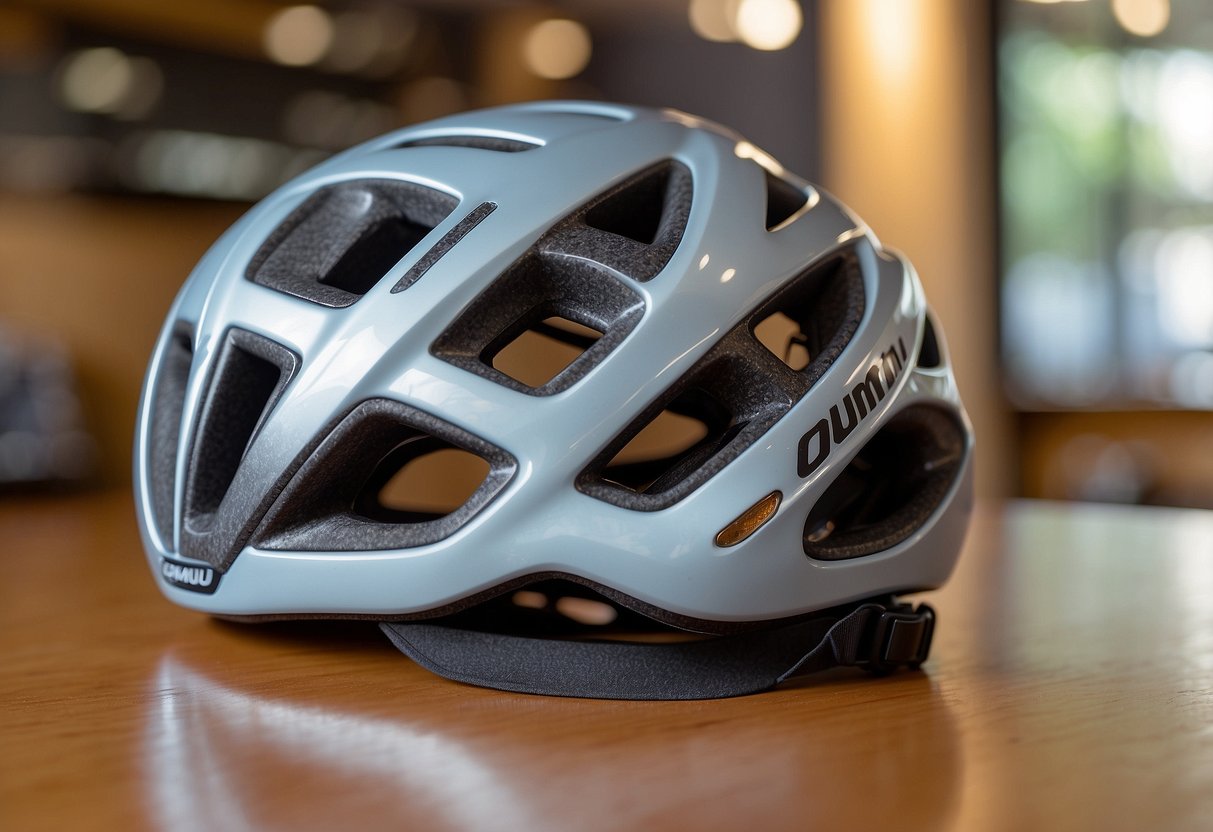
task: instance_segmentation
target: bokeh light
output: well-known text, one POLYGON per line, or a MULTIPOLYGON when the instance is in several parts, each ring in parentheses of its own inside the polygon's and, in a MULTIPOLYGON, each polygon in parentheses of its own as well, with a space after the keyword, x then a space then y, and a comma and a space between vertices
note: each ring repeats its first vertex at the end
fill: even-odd
POLYGON ((566 19, 547 19, 534 25, 526 35, 523 46, 524 57, 527 67, 537 76, 548 79, 557 80, 572 78, 584 70, 590 60, 592 49, 591 39, 588 30, 577 21, 566 19))
POLYGON ((304 5, 285 8, 271 17, 264 31, 263 42, 266 53, 273 61, 290 66, 305 66, 317 63, 323 59, 334 42, 335 28, 331 16, 318 6, 304 5))

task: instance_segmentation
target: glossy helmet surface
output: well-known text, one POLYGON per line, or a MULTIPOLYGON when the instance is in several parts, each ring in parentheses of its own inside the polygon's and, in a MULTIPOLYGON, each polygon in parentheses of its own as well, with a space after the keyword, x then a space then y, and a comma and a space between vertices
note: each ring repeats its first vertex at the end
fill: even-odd
POLYGON ((165 595, 184 606, 228 616, 363 616, 395 620, 443 614, 542 577, 568 579, 657 619, 707 632, 797 616, 874 596, 938 587, 954 567, 970 511, 972 439, 944 348, 911 265, 886 248, 845 207, 727 129, 678 112, 571 102, 548 102, 467 113, 400 130, 333 157, 252 207, 202 258, 171 308, 148 369, 137 425, 135 472, 138 519, 150 564, 165 595), (380 491, 396 470, 432 451, 454 448, 479 456, 488 472, 461 505, 441 514, 383 505, 380 491), (549 335, 580 354, 547 381, 523 381, 498 369, 496 356, 527 330, 549 335), (618 452, 663 412, 696 421, 698 433, 690 445, 638 460, 618 452))

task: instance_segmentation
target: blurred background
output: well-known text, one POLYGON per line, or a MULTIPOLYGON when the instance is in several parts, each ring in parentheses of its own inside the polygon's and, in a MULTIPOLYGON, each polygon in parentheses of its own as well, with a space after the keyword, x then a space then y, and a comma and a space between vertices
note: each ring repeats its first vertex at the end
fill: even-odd
POLYGON ((548 4, 503 0, 348 0, 300 6, 262 0, 8 0, 0 9, 0 489, 112 486, 128 483, 135 405, 146 361, 171 298, 206 247, 257 198, 329 154, 393 128, 464 109, 541 98, 587 98, 676 107, 729 124, 804 176, 833 191, 915 263, 947 333, 960 383, 979 435, 978 476, 980 494, 1213 507, 1213 60, 1213 16, 1206 0, 581 0, 548 4))

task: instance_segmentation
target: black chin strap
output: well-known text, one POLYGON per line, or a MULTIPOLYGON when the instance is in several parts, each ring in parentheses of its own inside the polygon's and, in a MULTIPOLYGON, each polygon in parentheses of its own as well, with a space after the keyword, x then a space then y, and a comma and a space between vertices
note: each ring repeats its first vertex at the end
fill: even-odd
POLYGON ((420 665, 448 679, 503 690, 544 695, 627 700, 688 700, 733 697, 769 689, 787 680, 839 666, 855 666, 880 674, 902 667, 917 668, 929 654, 935 616, 929 605, 867 602, 848 610, 771 629, 694 641, 671 643, 634 643, 610 641, 574 641, 523 637, 427 623, 383 623, 379 625, 396 647, 420 665))

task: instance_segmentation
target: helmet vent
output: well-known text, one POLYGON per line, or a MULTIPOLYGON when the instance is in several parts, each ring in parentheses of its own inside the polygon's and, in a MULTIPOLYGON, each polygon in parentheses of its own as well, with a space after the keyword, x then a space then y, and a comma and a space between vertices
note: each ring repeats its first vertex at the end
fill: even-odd
POLYGON ((808 338, 802 330, 802 325, 781 311, 775 311, 759 322, 754 329, 755 337, 790 368, 796 371, 801 371, 809 365, 811 357, 808 346, 808 338))
POLYGON ((959 475, 966 450, 964 431, 955 415, 935 405, 913 405, 898 413, 881 428, 839 473, 810 511, 804 527, 804 551, 809 557, 820 560, 844 560, 884 551, 907 539, 926 522, 944 500, 959 475))
POLYGON ((192 533, 205 532, 228 492, 244 457, 260 426, 295 369, 297 359, 289 350, 254 333, 230 328, 224 338, 209 378, 191 451, 190 476, 186 484, 186 524, 192 533))
POLYGON ((174 327, 167 343, 155 380, 148 452, 148 472, 154 520, 163 545, 171 549, 173 542, 173 520, 177 454, 185 394, 193 355, 191 326, 179 322, 174 327))
POLYGON ((409 182, 390 180, 356 180, 320 189, 313 194, 274 231, 251 260, 246 276, 256 283, 327 306, 342 307, 350 305, 370 289, 454 210, 459 202, 450 195, 409 182))
POLYGON ((933 316, 929 311, 925 316, 925 320, 923 340, 917 359, 917 367, 924 369, 938 369, 942 364, 941 353, 933 321, 933 316))
POLYGON ((471 135, 447 135, 421 138, 405 141, 393 147, 400 148, 439 146, 468 148, 509 153, 528 151, 541 146, 538 142, 493 136, 471 135))
POLYGON ((583 492, 628 509, 655 510, 668 507, 699 487, 759 436, 790 407, 796 391, 780 383, 785 380, 754 364, 742 347, 736 330, 707 358, 618 435, 577 478, 576 486, 583 492))
POLYGON ((643 302, 638 294, 595 262, 530 252, 508 269, 506 273, 475 299, 431 346, 432 354, 464 369, 529 395, 550 395, 574 385, 624 339, 643 315, 643 302))
POLYGON ((701 388, 692 388, 682 393, 624 445, 603 469, 602 477, 606 482, 640 493, 658 494, 686 478, 686 474, 700 466, 744 427, 744 423, 736 423, 730 410, 701 388))
POLYGON ((689 217, 693 188, 690 170, 675 160, 665 160, 638 173, 595 198, 561 222, 537 243, 539 252, 558 254, 596 261, 632 279, 643 282, 654 278, 667 264, 681 241, 689 217))
POLYGON ((543 319, 523 331, 492 357, 491 364, 493 368, 532 388, 542 387, 561 372, 601 338, 602 333, 590 326, 579 324, 557 315, 543 319))
POLYGON ((596 105, 592 107, 572 107, 564 108, 545 106, 535 112, 544 117, 554 116, 559 117, 570 117, 584 119, 595 119, 612 122, 622 122, 628 120, 628 116, 616 111, 607 111, 596 105))
POLYGON ((784 290, 763 304, 750 319, 753 335, 767 350, 791 369, 809 376, 813 380, 819 377, 837 357, 855 332, 863 312, 864 297, 862 281, 854 253, 849 251, 812 267, 797 278, 784 290))
POLYGON ((764 169, 767 196, 765 226, 768 231, 775 231, 785 226, 808 202, 808 195, 806 191, 781 178, 774 175, 764 169))
POLYGON ((329 429, 317 445, 302 454, 291 477, 254 536, 255 545, 269 549, 311 551, 360 551, 406 548, 433 543, 454 533, 490 502, 507 485, 517 467, 514 457, 468 432, 399 402, 379 398, 362 402, 329 429))
POLYGON ((591 227, 627 238, 646 245, 651 245, 657 237, 666 207, 670 177, 670 166, 664 165, 653 169, 634 179, 599 201, 585 213, 585 223, 591 227))
POLYGON ((406 523, 429 522, 449 515, 467 502, 491 472, 489 463, 478 455, 426 434, 419 433, 402 442, 380 462, 354 503, 354 513, 381 522, 406 523))
POLYGON ((648 510, 666 509, 699 487, 753 443, 813 386, 843 351, 856 330, 864 311, 864 292, 855 252, 847 249, 799 275, 737 324, 609 445, 579 475, 575 485, 585 493, 626 508, 648 510), (675 445, 665 455, 639 451, 654 434, 667 435, 665 429, 658 430, 657 420, 671 421, 665 412, 700 423, 699 433, 687 430, 682 447, 675 445))

